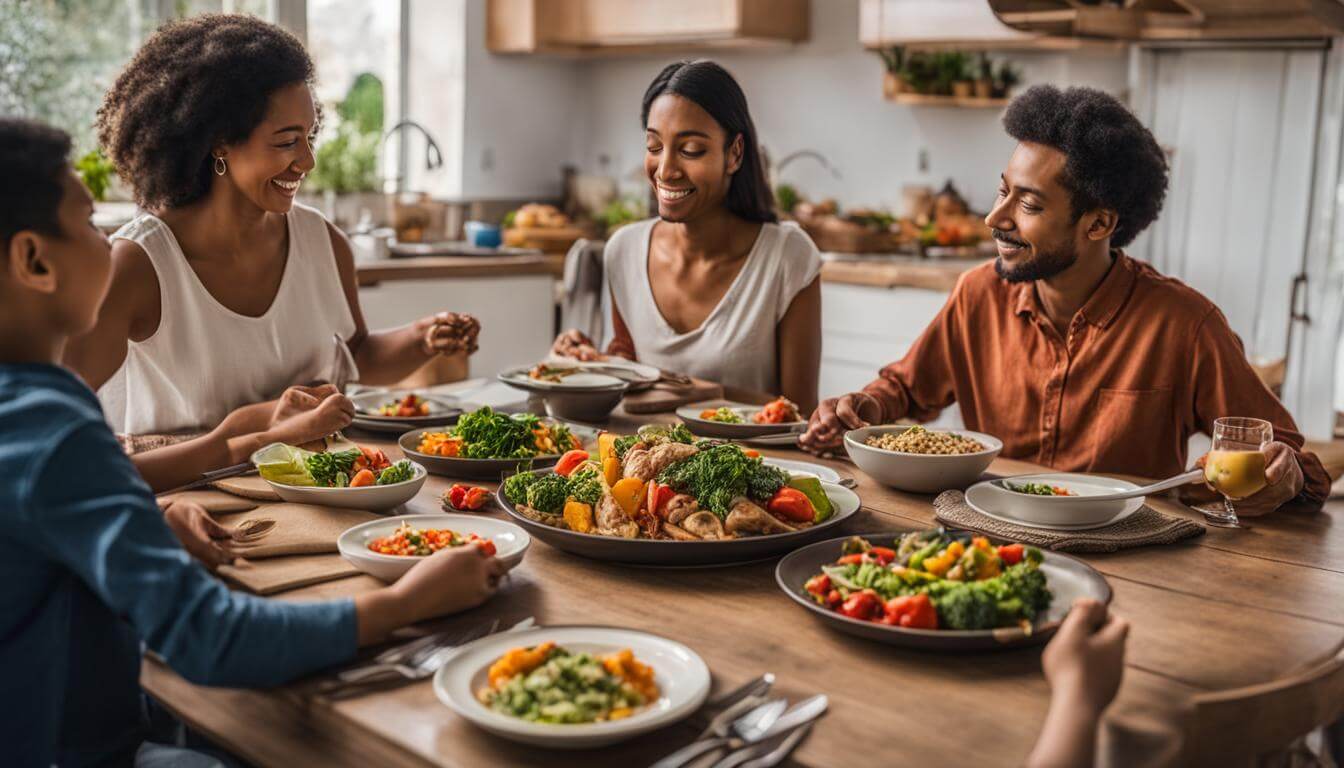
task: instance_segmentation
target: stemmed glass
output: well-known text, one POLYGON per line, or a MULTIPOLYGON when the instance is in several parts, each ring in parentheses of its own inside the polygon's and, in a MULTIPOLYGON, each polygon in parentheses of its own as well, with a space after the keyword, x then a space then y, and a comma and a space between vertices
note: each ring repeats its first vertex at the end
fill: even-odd
POLYGON ((1260 419, 1237 417, 1227 417, 1215 419, 1212 447, 1205 462, 1205 478, 1207 483, 1224 496, 1223 515, 1207 508, 1201 510, 1209 524, 1222 527, 1241 527, 1234 502, 1248 498, 1267 486, 1265 449, 1273 439, 1272 423, 1260 419))

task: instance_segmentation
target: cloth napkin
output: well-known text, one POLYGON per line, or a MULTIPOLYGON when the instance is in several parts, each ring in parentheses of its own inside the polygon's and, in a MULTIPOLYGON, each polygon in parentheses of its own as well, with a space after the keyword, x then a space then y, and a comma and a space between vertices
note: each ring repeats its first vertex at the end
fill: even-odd
POLYGON ((247 499, 262 501, 281 501, 280 496, 267 482, 257 475, 248 475, 217 480, 211 484, 217 490, 247 499))
POLYGON ((1000 521, 981 514, 966 504, 962 491, 945 491, 934 499, 935 518, 943 525, 971 531, 1062 552, 1105 553, 1142 546, 1173 543, 1205 533, 1205 526, 1186 518, 1162 513, 1146 505, 1136 512, 1120 521, 1102 528, 1074 531, 1048 530, 1000 521))
POLYGON ((353 526, 380 519, 379 515, 366 511, 293 503, 266 504, 251 511, 214 515, 215 519, 226 528, 232 528, 246 519, 267 518, 276 520, 276 526, 264 537, 252 544, 237 545, 240 553, 250 561, 289 555, 305 555, 337 552, 337 540, 342 533, 353 526))
POLYGON ((259 560, 239 559, 234 564, 221 566, 218 571, 221 577, 253 593, 265 596, 354 575, 361 572, 337 554, 319 554, 315 555, 296 555, 259 560))
POLYGON ((179 501, 186 501, 196 503, 213 515, 249 511, 255 509, 258 505, 256 501, 251 500, 216 490, 205 489, 186 491, 157 497, 160 502, 179 501))

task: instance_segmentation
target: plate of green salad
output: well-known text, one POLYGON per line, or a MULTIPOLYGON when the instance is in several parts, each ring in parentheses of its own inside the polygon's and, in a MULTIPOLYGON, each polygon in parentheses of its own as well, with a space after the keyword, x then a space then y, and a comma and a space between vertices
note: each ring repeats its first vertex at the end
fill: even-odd
POLYGON ((582 749, 609 745, 674 723, 697 711, 710 692, 710 671, 699 655, 683 644, 642 631, 604 626, 550 626, 493 634, 466 645, 436 672, 432 687, 441 702, 478 727, 508 739, 542 747, 582 749))
POLYGON ((1044 643, 1057 629, 1075 599, 1087 596, 1109 604, 1111 588, 1100 574, 1078 558, 1009 541, 998 541, 964 532, 937 529, 902 533, 881 533, 832 539, 801 548, 782 559, 776 569, 777 584, 790 598, 836 630, 890 644, 945 651, 980 650, 1044 643))
POLYGON ((432 473, 461 478, 497 478, 504 472, 523 466, 543 467, 552 465, 565 453, 595 439, 597 431, 527 413, 508 414, 486 406, 460 416, 455 424, 414 430, 405 433, 399 439, 399 446, 406 456, 424 465, 432 473))
POLYGON ((255 452, 251 458, 260 475, 284 501, 369 510, 385 510, 404 504, 416 495, 427 478, 426 468, 410 460, 390 461, 381 450, 358 446, 343 449, 315 452, 282 443, 274 443, 255 452))

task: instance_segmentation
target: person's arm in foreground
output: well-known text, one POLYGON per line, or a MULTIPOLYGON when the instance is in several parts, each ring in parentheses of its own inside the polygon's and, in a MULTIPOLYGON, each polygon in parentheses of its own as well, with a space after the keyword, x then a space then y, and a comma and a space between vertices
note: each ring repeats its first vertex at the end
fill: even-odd
POLYGON ((51 443, 59 447, 36 462, 36 492, 19 516, 22 538, 73 572, 115 612, 126 617, 147 644, 177 672, 195 683, 265 687, 350 658, 358 644, 376 642, 397 626, 478 605, 492 593, 504 566, 472 546, 447 550, 425 559, 395 584, 348 600, 292 604, 234 593, 200 567, 178 545, 153 500, 107 428, 102 423, 77 424, 51 443))
POLYGON ((1042 665, 1052 693, 1045 722, 1036 744, 1025 762, 1029 768, 1073 768, 1093 765, 1097 732, 1102 713, 1115 697, 1121 680, 1128 623, 1125 619, 1108 614, 1107 608, 1096 600, 1081 598, 1075 602, 1063 624, 1042 655, 1042 665))

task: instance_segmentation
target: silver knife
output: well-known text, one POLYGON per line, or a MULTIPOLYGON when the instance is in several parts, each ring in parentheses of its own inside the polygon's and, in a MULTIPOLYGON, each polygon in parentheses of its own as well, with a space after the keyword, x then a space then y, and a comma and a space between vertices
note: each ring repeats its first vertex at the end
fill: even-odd
POLYGON ((828 707, 828 697, 823 694, 817 694, 795 705, 779 717, 760 740, 761 742, 777 737, 813 721, 825 713, 828 707))

